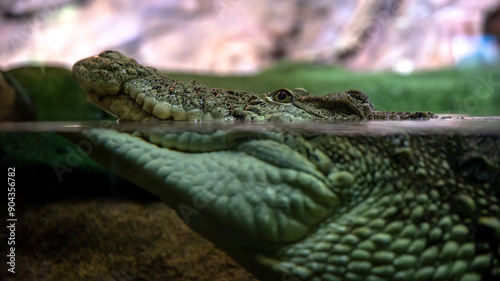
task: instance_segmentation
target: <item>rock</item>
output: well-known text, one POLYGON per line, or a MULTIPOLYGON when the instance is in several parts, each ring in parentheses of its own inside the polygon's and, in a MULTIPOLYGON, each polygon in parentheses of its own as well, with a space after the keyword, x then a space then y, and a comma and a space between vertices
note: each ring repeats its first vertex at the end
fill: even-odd
MULTIPOLYGON (((144 64, 171 71, 228 74, 250 74, 269 66, 279 60, 303 61, 341 64, 353 69, 390 70, 404 72, 453 66, 479 48, 485 19, 497 9, 495 0, 474 1, 458 0, 367 0, 267 1, 263 0, 151 1, 59 1, 59 5, 34 0, 26 1, 7 1, 1 7, 0 30, 6 39, 0 42, 0 67, 33 59, 60 62, 70 65, 79 59, 106 49, 115 49, 137 59, 144 64)), ((494 41, 486 41, 492 48, 496 46, 494 41)))

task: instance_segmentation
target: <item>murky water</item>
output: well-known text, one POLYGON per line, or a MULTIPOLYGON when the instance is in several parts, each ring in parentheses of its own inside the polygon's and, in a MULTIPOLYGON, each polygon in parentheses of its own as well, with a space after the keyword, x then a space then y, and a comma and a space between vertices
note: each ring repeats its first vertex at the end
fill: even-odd
POLYGON ((426 137, 435 138, 431 150, 441 145, 446 150, 448 136, 461 136, 478 147, 465 163, 460 161, 462 155, 450 156, 450 166, 457 166, 458 176, 468 180, 497 185, 500 178, 500 117, 420 121, 381 121, 359 122, 274 124, 270 123, 212 122, 195 123, 191 122, 164 122, 148 123, 103 121, 99 122, 46 122, 0 123, 0 173, 5 181, 7 177, 13 179, 15 190, 9 194, 13 206, 11 219, 16 219, 13 234, 17 242, 14 252, 17 274, 11 280, 64 280, 69 276, 81 276, 71 280, 109 279, 132 280, 146 272, 156 278, 161 275, 164 280, 177 280, 164 268, 175 268, 175 272, 194 274, 194 280, 233 268, 237 280, 256 280, 221 252, 196 235, 164 204, 151 194, 94 163, 88 156, 94 149, 80 143, 79 147, 59 135, 73 135, 89 128, 108 128, 128 132, 158 130, 174 133, 192 132, 209 133, 219 130, 257 134, 271 132, 289 132, 293 134, 347 136, 357 138, 412 135, 420 136, 411 145, 426 149, 429 144, 418 142, 426 137), (135 261, 137 266, 130 266, 129 261, 135 261), (38 268, 39 261, 43 261, 43 267, 38 268), (170 253, 164 255, 154 253, 170 253))

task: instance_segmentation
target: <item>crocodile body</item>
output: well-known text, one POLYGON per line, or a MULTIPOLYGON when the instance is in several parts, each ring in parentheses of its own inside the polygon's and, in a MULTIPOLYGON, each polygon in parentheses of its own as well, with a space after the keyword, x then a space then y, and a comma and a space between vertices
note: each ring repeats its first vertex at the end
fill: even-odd
MULTIPOLYGON (((132 134, 108 129, 86 129, 81 136, 92 145, 92 158, 161 198, 192 228, 226 251, 248 270, 263 280, 491 280, 500 277, 499 138, 498 132, 480 135, 446 129, 424 132, 391 132, 365 135, 342 132, 311 132, 285 125, 271 127, 178 132, 162 126, 145 128, 132 134)), ((396 113, 377 113, 364 95, 355 92, 315 98, 300 90, 287 92, 293 102, 283 108, 271 99, 283 90, 261 95, 217 91, 225 103, 205 97, 201 106, 188 109, 186 101, 175 95, 168 101, 170 116, 176 119, 191 119, 189 110, 199 109, 198 117, 205 120, 205 115, 218 108, 222 119, 258 119, 262 115, 264 120, 314 119, 322 114, 331 119, 372 119, 378 116, 396 116, 396 113), (183 118, 176 118, 174 96, 184 113, 183 118), (337 106, 342 98, 357 98, 357 103, 348 105, 345 99, 337 106), (207 103, 215 104, 214 108, 204 109, 207 103), (272 109, 280 111, 273 116, 272 109)), ((102 108, 122 118, 142 120, 157 117, 155 107, 147 106, 147 96, 141 106, 135 102, 140 93, 134 98, 129 98, 131 86, 90 64, 105 60, 96 56, 74 66, 74 75, 88 92, 89 98, 102 108), (92 70, 107 75, 87 79, 92 70)), ((155 81, 163 79, 151 68, 138 68, 146 71, 134 85, 152 73, 155 81)), ((118 63, 114 68, 126 67, 118 63)))

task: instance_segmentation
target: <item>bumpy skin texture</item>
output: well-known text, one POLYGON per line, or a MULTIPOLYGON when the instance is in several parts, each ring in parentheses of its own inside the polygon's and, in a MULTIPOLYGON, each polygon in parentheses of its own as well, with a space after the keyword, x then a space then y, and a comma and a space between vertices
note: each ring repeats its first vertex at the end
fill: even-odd
MULTIPOLYGON (((218 130, 211 132, 169 132, 157 127, 132 134, 103 129, 90 129, 83 132, 83 137, 92 144, 92 158, 164 200, 192 228, 225 250, 252 273, 264 280, 498 280, 500 276, 500 209, 499 205, 500 163, 498 134, 476 135, 451 130, 444 133, 393 133, 370 135, 351 135, 344 133, 307 133, 280 126, 275 129, 218 130)), ((141 67, 134 61, 114 52, 106 52, 98 56, 81 61, 74 66, 74 75, 88 92, 89 98, 101 107, 122 118, 136 120, 151 119, 156 113, 182 120, 214 118, 280 120, 313 119, 323 115, 327 119, 371 119, 392 114, 377 112, 364 94, 354 91, 314 98, 302 89, 292 91, 291 104, 284 106, 272 99, 283 91, 261 95, 209 89, 194 83, 185 84, 164 78, 155 69, 141 67), (160 99, 171 110, 155 109, 160 99)), ((287 99, 287 91, 277 99, 287 99)))
POLYGON ((214 119, 235 120, 297 121, 306 120, 369 120, 373 119, 390 120, 409 119, 418 120, 434 118, 433 114, 429 112, 388 112, 376 111, 373 105, 364 93, 354 90, 321 96, 313 96, 303 89, 279 89, 271 93, 257 94, 206 87, 195 82, 185 83, 165 77, 156 69, 140 65, 134 60, 114 51, 105 51, 98 55, 81 60, 75 64, 72 71, 75 78, 87 92, 87 98, 101 108, 123 120, 146 120, 155 119, 194 120, 210 120, 214 119))
POLYGON ((393 134, 369 136, 357 135, 306 134, 282 128, 278 131, 218 131, 211 133, 182 132, 178 133, 152 129, 132 135, 111 130, 93 129, 85 132, 85 137, 95 145, 91 156, 119 174, 160 197, 184 219, 189 226, 224 249, 250 271, 263 280, 498 280, 500 276, 499 254, 500 234, 499 188, 499 136, 480 136, 457 134, 393 134))

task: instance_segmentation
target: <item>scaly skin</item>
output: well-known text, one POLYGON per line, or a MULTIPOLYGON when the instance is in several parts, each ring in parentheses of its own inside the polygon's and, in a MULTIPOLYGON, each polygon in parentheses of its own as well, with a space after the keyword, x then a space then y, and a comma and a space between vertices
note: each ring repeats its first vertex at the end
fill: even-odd
MULTIPOLYGON (((500 219, 499 196, 500 177, 499 134, 480 135, 450 130, 441 133, 429 132, 361 134, 307 132, 284 126, 195 132, 174 132, 158 127, 131 134, 104 129, 91 129, 84 131, 82 136, 92 144, 91 155, 97 161, 161 198, 192 228, 226 251, 251 272, 263 280, 496 280, 500 277, 500 219)), ((225 104, 215 108, 225 109, 224 118, 253 118, 256 111, 247 110, 252 99, 241 93, 223 92, 223 97, 234 97, 234 104, 243 105, 240 116, 225 104)), ((133 101, 121 93, 126 84, 114 90, 115 96, 102 94, 109 104, 114 104, 113 97, 125 100, 121 108, 99 104, 119 116, 152 116, 146 112, 126 113, 133 101)), ((350 105, 351 111, 371 117, 370 103, 350 105)), ((299 107, 289 106, 286 112, 305 119, 313 115, 299 107)), ((92 99, 99 100, 95 86, 84 85, 92 99)), ((259 103, 261 112, 272 109, 259 103)), ((83 68, 74 66, 76 78, 83 68)), ((308 99, 317 100, 304 93, 306 104, 308 99)), ((367 100, 363 94, 358 100, 367 100)))
POLYGON ((374 119, 389 120, 410 119, 417 120, 435 118, 431 112, 390 112, 376 111, 369 99, 364 93, 354 90, 321 96, 313 96, 303 89, 279 89, 271 93, 257 94, 206 87, 195 82, 185 83, 165 77, 157 69, 142 66, 134 60, 114 51, 105 51, 98 55, 84 59, 76 63, 73 68, 73 75, 80 84, 87 92, 87 98, 99 107, 123 120, 148 120, 152 119, 197 120, 210 120, 214 119, 235 120, 295 121, 308 120, 370 120, 374 119))
POLYGON ((343 134, 307 134, 280 127, 278 132, 263 130, 219 130, 212 133, 171 132, 154 129, 132 135, 111 130, 95 129, 84 132, 85 136, 93 145, 91 157, 126 178, 161 198, 192 228, 226 251, 242 265, 263 280, 488 280, 500 277, 499 254, 500 229, 499 196, 499 136, 479 136, 450 133, 441 135, 423 134, 349 135, 343 134))

